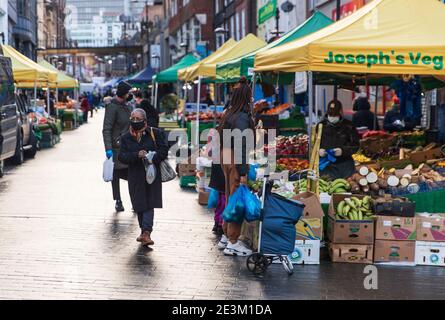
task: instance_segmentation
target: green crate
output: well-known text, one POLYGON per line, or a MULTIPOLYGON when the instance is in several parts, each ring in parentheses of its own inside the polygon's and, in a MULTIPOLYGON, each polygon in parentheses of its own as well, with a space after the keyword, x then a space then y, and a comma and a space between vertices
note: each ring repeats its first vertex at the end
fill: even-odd
POLYGON ((305 119, 304 117, 290 117, 292 118, 281 120, 279 120, 279 128, 286 129, 296 128, 304 130, 306 130, 306 126, 305 119))
MULTIPOLYGON (((210 122, 200 122, 199 125, 199 131, 200 137, 202 132, 209 129, 214 128, 214 122, 212 121, 210 122)), ((186 125, 187 131, 188 141, 191 141, 191 134, 192 126, 192 122, 187 122, 186 125)), ((200 143, 207 143, 207 138, 204 140, 200 140, 200 143)))
POLYGON ((185 176, 181 177, 179 181, 180 181, 180 187, 183 188, 194 188, 196 185, 196 177, 194 176, 185 176))

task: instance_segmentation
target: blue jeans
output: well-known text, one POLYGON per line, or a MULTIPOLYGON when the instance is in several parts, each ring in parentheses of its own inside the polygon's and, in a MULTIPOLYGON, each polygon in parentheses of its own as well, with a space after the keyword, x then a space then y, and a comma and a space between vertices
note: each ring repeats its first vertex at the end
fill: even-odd
POLYGON ((139 225, 143 233, 145 231, 151 232, 153 230, 154 214, 154 209, 147 209, 149 210, 139 213, 138 214, 138 219, 139 225))

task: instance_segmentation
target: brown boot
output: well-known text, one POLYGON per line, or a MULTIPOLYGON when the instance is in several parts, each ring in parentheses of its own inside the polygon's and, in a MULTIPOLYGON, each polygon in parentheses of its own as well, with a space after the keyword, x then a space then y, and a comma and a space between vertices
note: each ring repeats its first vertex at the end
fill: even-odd
POLYGON ((142 241, 141 242, 143 246, 149 246, 154 245, 154 241, 151 238, 151 232, 148 231, 144 231, 141 238, 142 241))
POLYGON ((143 233, 141 232, 140 236, 135 240, 138 242, 142 242, 143 233))

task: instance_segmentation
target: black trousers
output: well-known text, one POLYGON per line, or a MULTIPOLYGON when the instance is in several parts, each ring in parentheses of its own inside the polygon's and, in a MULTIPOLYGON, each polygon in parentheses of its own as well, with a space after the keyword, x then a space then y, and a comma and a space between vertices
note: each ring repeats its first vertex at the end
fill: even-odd
POLYGON ((112 190, 113 194, 113 198, 115 201, 120 200, 121 200, 120 185, 120 179, 127 180, 128 180, 128 169, 115 169, 113 173, 112 190))

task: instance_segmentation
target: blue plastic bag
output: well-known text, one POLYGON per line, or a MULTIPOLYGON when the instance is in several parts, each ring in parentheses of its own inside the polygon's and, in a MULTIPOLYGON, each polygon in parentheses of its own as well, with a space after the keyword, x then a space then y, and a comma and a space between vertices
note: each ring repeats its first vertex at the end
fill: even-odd
POLYGON ((245 215, 245 219, 247 222, 251 222, 259 220, 261 215, 261 201, 253 194, 248 190, 245 193, 245 202, 246 206, 245 215))
POLYGON ((219 193, 217 190, 213 189, 211 189, 209 196, 207 208, 210 209, 215 209, 217 206, 219 197, 219 193))
POLYGON ((242 223, 244 219, 249 222, 259 220, 261 212, 261 203, 259 199, 249 191, 246 185, 241 185, 229 199, 228 205, 223 213, 223 218, 225 222, 238 223, 242 223))
POLYGON ((259 166, 258 164, 253 164, 249 166, 248 180, 252 181, 256 181, 257 173, 256 174, 256 169, 260 167, 259 166))
POLYGON ((327 156, 323 158, 320 158, 319 165, 319 170, 322 171, 323 171, 329 166, 337 161, 337 159, 335 156, 335 151, 332 149, 325 151, 327 152, 327 156))
POLYGON ((243 197, 242 199, 243 193, 243 189, 241 185, 229 198, 228 204, 225 209, 223 213, 223 218, 224 222, 231 223, 237 223, 241 224, 243 222, 244 216, 244 210, 243 197))

